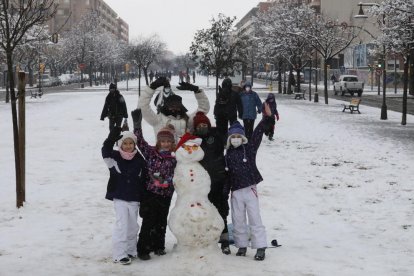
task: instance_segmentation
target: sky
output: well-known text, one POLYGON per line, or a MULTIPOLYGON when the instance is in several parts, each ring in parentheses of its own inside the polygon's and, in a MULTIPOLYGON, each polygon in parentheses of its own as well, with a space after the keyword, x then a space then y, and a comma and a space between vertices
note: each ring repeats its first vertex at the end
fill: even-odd
MULTIPOLYGON (((101 122, 99 118, 107 93, 107 87, 101 86, 72 91, 46 94, 40 99, 26 98, 26 200, 24 208, 16 209, 12 120, 10 103, 0 102, 0 221, 0 275, 13 276, 100 275, 239 276, 257 275, 272 276, 278 275, 289 276, 309 275, 326 276, 412 276, 414 269, 414 205, 412 164, 414 164, 414 115, 407 115, 407 126, 401 126, 401 113, 388 111, 388 120, 380 120, 380 109, 360 104, 361 115, 342 111, 341 103, 349 102, 349 97, 344 97, 344 101, 329 99, 329 105, 304 100, 295 100, 292 95, 275 94, 280 118, 276 125, 274 141, 264 138, 258 151, 257 165, 264 179, 257 186, 262 219, 266 228, 268 244, 275 238, 282 247, 266 249, 266 259, 262 262, 253 261, 255 250, 248 247, 247 257, 235 257, 237 249, 231 245, 232 255, 223 255, 218 246, 216 252, 204 252, 202 248, 190 251, 188 255, 173 249, 177 240, 168 227, 166 237, 166 256, 154 256, 148 261, 134 260, 128 267, 112 263, 111 233, 115 220, 113 202, 104 199, 110 172, 101 157, 101 146, 108 133, 108 118, 101 122)), ((125 98, 129 112, 138 106, 137 80, 130 80, 128 92, 125 82, 119 82, 118 86, 125 98)), ((197 84, 205 90, 211 104, 208 116, 214 126, 213 104, 215 97, 214 87, 206 87, 206 77, 197 76, 197 84)), ((190 113, 198 109, 192 91, 178 91, 190 113)), ((143 118, 142 126, 145 139, 153 146, 155 141, 153 128, 143 118)), ((267 96, 268 90, 256 82, 255 87, 262 99, 267 96)), ((172 84, 177 85, 178 77, 173 75, 172 84)), ((171 203, 172 209, 176 203, 176 192, 171 203)), ((366 89, 364 93, 376 94, 366 89)))
POLYGON ((159 1, 137 0, 105 0, 105 2, 113 8, 117 14, 129 24, 129 34, 130 40, 141 35, 147 36, 156 33, 167 43, 169 49, 176 54, 184 54, 188 51, 196 31, 210 26, 209 22, 213 17, 217 18, 218 13, 222 13, 227 16, 237 16, 236 23, 255 6, 261 1, 255 0, 180 0, 159 1))

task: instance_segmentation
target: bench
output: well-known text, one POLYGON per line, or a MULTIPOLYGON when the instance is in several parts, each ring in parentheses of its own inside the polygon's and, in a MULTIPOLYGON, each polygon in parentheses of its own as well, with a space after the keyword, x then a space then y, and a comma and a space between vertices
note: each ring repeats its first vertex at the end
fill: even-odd
POLYGON ((303 90, 299 90, 298 92, 296 88, 294 94, 295 94, 294 99, 304 99, 305 101, 305 92, 307 91, 303 90))
POLYGON ((352 98, 350 102, 350 104, 343 104, 343 111, 341 112, 345 112, 345 110, 350 110, 351 114, 352 113, 355 111, 357 111, 360 115, 359 107, 361 100, 360 98, 352 98))

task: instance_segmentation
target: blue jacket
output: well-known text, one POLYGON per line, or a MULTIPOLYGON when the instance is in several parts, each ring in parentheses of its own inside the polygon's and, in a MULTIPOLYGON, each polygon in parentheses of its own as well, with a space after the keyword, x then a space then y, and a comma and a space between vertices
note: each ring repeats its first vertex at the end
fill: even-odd
POLYGON ((265 126, 263 119, 257 126, 254 131, 251 138, 247 143, 235 148, 232 146, 227 150, 225 158, 227 169, 228 167, 229 178, 229 182, 224 189, 226 193, 251 186, 260 183, 263 179, 256 165, 256 158, 257 152, 262 140, 265 126), (243 161, 245 158, 246 162, 243 161))
POLYGON ((244 91, 240 92, 240 97, 242 105, 242 114, 241 119, 250 119, 255 120, 257 116, 257 113, 261 113, 262 105, 262 103, 257 93, 253 91, 248 92, 244 91))
POLYGON ((135 201, 140 202, 144 191, 144 184, 147 177, 147 173, 146 162, 139 152, 130 160, 123 159, 118 151, 113 149, 113 143, 108 140, 106 140, 103 145, 102 150, 102 156, 110 171, 110 178, 108 183, 106 199, 113 200, 114 198, 127 201, 135 201))

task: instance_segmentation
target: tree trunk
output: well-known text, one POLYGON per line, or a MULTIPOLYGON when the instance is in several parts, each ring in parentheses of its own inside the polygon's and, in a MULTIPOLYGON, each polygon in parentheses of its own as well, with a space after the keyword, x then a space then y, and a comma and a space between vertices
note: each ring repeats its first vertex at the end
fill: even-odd
POLYGON ((145 79, 146 85, 149 85, 148 74, 148 67, 143 67, 143 71, 145 79))
MULTIPOLYGON (((410 58, 409 64, 410 68, 409 69, 409 93, 410 95, 414 95, 414 59, 410 58)), ((413 57, 414 55, 414 50, 413 48, 410 52, 410 57, 413 57)))
POLYGON ((328 104, 328 82, 327 73, 328 75, 327 70, 328 60, 325 59, 324 62, 324 92, 325 104, 328 104))
POLYGON ((26 77, 25 72, 18 72, 18 110, 19 114, 18 119, 19 127, 18 125, 19 135, 19 145, 20 161, 21 183, 20 188, 22 201, 21 204, 22 206, 25 201, 25 144, 26 137, 25 128, 26 130, 25 123, 25 93, 26 77))
POLYGON ((282 78, 281 73, 282 67, 281 69, 282 65, 282 61, 280 60, 279 59, 278 66, 278 93, 282 93, 282 78))
POLYGON ((293 68, 291 65, 289 69, 288 85, 287 90, 287 94, 292 94, 292 88, 291 90, 292 83, 292 79, 295 79, 291 77, 293 77, 293 68))
POLYGON ((407 55, 406 60, 404 64, 404 74, 403 78, 404 82, 403 91, 402 112, 402 118, 401 125, 406 125, 407 109, 407 99, 408 81, 408 72, 410 61, 410 55, 407 55))
POLYGON ((18 123, 16 102, 16 98, 14 86, 13 61, 11 50, 7 50, 7 55, 8 81, 9 84, 11 100, 12 121, 13 127, 14 148, 15 162, 16 187, 16 207, 19 208, 23 206, 23 196, 21 188, 21 178, 20 155, 19 138, 18 123))
POLYGON ((138 94, 140 97, 141 93, 141 66, 139 66, 138 77, 138 94))

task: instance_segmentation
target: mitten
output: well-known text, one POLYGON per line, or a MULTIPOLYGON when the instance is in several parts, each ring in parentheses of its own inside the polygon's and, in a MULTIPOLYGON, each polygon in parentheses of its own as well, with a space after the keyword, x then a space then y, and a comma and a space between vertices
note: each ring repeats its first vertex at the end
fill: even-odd
POLYGON ((136 109, 132 111, 131 114, 133 121, 134 129, 140 129, 143 127, 141 126, 142 120, 142 114, 141 109, 136 109))
POLYGON ((197 93, 202 92, 199 89, 199 87, 191 84, 187 82, 181 82, 176 88, 180 90, 189 90, 194 92, 197 93))
POLYGON ((276 113, 276 118, 278 122, 279 120, 279 115, 280 114, 276 113))
POLYGON ((121 128, 119 127, 114 127, 110 132, 108 136, 107 140, 113 143, 113 144, 121 138, 122 138, 121 132, 121 128))
POLYGON ((167 78, 165 77, 160 77, 155 80, 155 81, 150 84, 150 88, 154 90, 158 88, 158 87, 165 86, 170 86, 170 84, 167 78))

